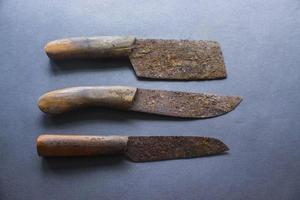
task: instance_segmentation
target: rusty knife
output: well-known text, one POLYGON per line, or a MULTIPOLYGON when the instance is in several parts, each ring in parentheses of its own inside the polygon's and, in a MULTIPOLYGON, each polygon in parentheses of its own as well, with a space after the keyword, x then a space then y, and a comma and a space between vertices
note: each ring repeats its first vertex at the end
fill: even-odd
POLYGON ((185 40, 173 40, 151 39, 140 39, 130 36, 103 36, 99 37, 82 37, 62 39, 49 42, 45 47, 45 51, 49 58, 56 60, 85 58, 114 58, 129 57, 135 72, 138 77, 161 79, 192 80, 219 79, 226 78, 226 71, 222 52, 219 44, 215 41, 185 40))
POLYGON ((124 154, 129 159, 136 162, 158 161, 159 160, 177 159, 190 158, 220 154, 229 150, 229 148, 221 141, 215 138, 194 136, 98 136, 76 135, 40 135, 37 139, 37 151, 40 156, 49 157, 58 157, 65 156, 63 157, 78 156, 94 156, 118 154, 124 154))
POLYGON ((74 87, 51 91, 45 94, 39 98, 38 106, 43 112, 51 114, 58 114, 85 107, 93 107, 102 106, 125 110, 135 111, 176 117, 195 118, 204 118, 215 117, 231 111, 241 102, 242 98, 238 96, 222 96, 213 94, 197 93, 183 92, 175 91, 155 90, 121 86, 108 86, 104 87, 98 86, 92 87, 74 87))

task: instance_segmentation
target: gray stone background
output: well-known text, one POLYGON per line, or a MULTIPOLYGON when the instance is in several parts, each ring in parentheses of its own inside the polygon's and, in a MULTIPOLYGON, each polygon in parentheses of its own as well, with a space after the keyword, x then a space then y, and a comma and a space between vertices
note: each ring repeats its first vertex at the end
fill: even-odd
POLYGON ((0 5, 0 134, 0 200, 69 199, 247 199, 300 199, 300 125, 299 121, 300 117, 300 4, 299 0, 274 0, 270 1, 254 0, 208 0, 124 1, 98 0, 32 1, 1 0, 0 5), (132 35, 142 38, 185 39, 217 40, 221 44, 229 77, 224 80, 198 82, 194 81, 188 82, 138 80, 131 68, 129 61, 95 61, 51 63, 42 50, 47 41, 74 36, 93 36, 95 35, 132 35), (37 98, 47 91, 64 87, 81 85, 120 85, 199 92, 209 92, 227 95, 241 95, 245 100, 232 112, 220 117, 204 120, 184 120, 130 112, 125 112, 106 109, 90 109, 58 117, 49 117, 40 112, 37 106, 37 98), (194 159, 144 163, 133 163, 120 157, 57 159, 42 159, 36 155, 35 140, 40 133, 73 133, 103 135, 203 135, 219 138, 229 145, 231 151, 226 155, 194 159))

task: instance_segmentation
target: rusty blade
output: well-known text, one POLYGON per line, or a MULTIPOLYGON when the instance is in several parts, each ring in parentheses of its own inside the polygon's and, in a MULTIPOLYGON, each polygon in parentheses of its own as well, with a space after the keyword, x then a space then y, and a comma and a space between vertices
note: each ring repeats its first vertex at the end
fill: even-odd
POLYGON ((199 93, 177 92, 172 91, 156 90, 142 89, 138 88, 135 96, 134 101, 129 110, 156 114, 170 116, 178 117, 195 118, 206 118, 218 116, 226 113, 231 111, 241 102, 242 98, 238 96, 222 96, 210 94, 199 93))
POLYGON ((172 79, 191 80, 220 79, 226 77, 226 71, 223 57, 220 46, 216 41, 201 41, 179 40, 137 39, 129 57, 135 71, 136 75, 140 77, 162 79, 172 79))
POLYGON ((175 159, 189 158, 205 156, 219 154, 229 150, 229 148, 221 141, 217 139, 213 138, 204 137, 188 136, 140 136, 134 137, 132 136, 128 138, 127 149, 125 153, 126 157, 133 161, 138 162, 154 161, 158 160, 175 159))

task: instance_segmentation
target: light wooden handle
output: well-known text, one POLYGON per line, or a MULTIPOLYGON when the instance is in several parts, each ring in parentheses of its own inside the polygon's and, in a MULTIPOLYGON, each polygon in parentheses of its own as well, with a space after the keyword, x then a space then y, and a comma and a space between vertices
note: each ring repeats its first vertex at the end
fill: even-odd
POLYGON ((49 42, 45 47, 45 51, 49 58, 57 60, 62 59, 68 59, 89 58, 106 58, 125 57, 129 55, 135 41, 135 37, 129 36, 123 36, 125 37, 117 36, 112 37, 110 36, 104 36, 100 37, 82 37, 62 39, 49 42))
POLYGON ((137 88, 118 86, 111 86, 109 87, 76 87, 57 90, 49 92, 40 97, 39 100, 38 105, 41 111, 51 114, 59 114, 63 113, 79 108, 86 107, 99 106, 110 107, 120 109, 126 109, 132 105, 137 88))
POLYGON ((125 152, 127 146, 128 136, 93 136, 71 135, 40 135, 37 139, 37 151, 40 156, 50 157, 55 156, 55 157, 64 156, 93 156, 102 155, 117 154, 121 154, 125 152))

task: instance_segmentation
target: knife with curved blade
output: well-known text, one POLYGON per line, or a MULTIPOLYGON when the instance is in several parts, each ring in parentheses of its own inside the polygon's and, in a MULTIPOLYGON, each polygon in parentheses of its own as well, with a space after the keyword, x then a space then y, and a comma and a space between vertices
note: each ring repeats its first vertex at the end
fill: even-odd
POLYGON ((137 162, 142 162, 163 160, 176 159, 190 158, 213 155, 220 154, 229 150, 229 148, 221 141, 214 138, 194 136, 97 136, 75 135, 40 135, 37 139, 37 151, 40 156, 49 157, 58 157, 63 156, 67 157, 72 156, 93 156, 117 154, 124 154, 129 160, 137 162))
POLYGON ((78 87, 68 88, 52 91, 45 94, 39 98, 38 106, 43 112, 51 114, 58 114, 63 113, 80 108, 102 106, 125 110, 135 111, 155 114, 168 116, 190 118, 206 118, 215 117, 231 111, 241 102, 242 98, 238 96, 223 96, 211 94, 182 92, 175 91, 155 90, 137 88, 121 86, 114 86, 100 87, 94 86, 96 87, 78 87))
POLYGON ((62 39, 49 42, 45 47, 45 51, 49 58, 56 60, 80 58, 114 58, 129 57, 130 60, 136 74, 139 77, 159 79, 194 80, 219 79, 226 78, 226 71, 223 57, 220 46, 216 41, 176 40, 148 39, 137 39, 131 36, 102 36, 100 37, 82 37, 62 39))

